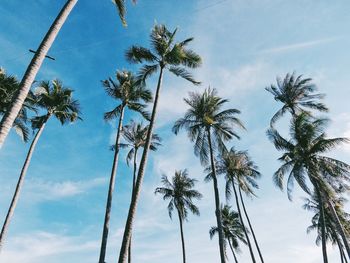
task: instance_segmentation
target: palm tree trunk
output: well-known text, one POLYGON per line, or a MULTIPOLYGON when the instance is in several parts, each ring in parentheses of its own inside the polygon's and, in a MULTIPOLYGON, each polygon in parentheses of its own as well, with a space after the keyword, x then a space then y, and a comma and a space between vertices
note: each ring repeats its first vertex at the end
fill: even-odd
POLYGON ((122 130, 122 126, 124 114, 125 107, 123 104, 120 114, 117 133, 116 137, 115 146, 114 160, 113 161, 112 168, 109 185, 107 201, 105 215, 103 230, 102 237, 101 246, 100 250, 99 263, 105 263, 105 259, 107 243, 109 228, 110 217, 111 211, 112 201, 115 183, 116 174, 117 172, 118 162, 119 152, 120 146, 119 146, 121 130, 122 130))
POLYGON ((337 236, 337 234, 335 231, 334 235, 336 239, 337 245, 338 247, 341 260, 341 263, 345 263, 344 258, 342 245, 341 245, 340 241, 337 236))
POLYGON ((74 7, 78 0, 67 0, 66 4, 63 7, 42 41, 34 56, 29 65, 21 81, 19 89, 14 96, 12 100, 11 104, 9 108, 3 117, 0 123, 0 148, 1 148, 24 102, 27 96, 31 86, 37 74, 48 51, 52 45, 61 28, 66 20, 68 16, 74 7))
POLYGON ((10 206, 5 219, 0 235, 0 251, 2 249, 7 231, 8 231, 9 225, 14 213, 19 197, 21 189, 23 185, 24 181, 30 162, 37 143, 44 129, 46 123, 50 116, 49 113, 46 117, 46 118, 38 130, 31 144, 28 152, 18 180, 13 198, 12 199, 10 206))
POLYGON ((224 238, 222 226, 222 221, 220 207, 220 201, 216 171, 214 159, 214 157, 212 145, 210 133, 210 129, 208 127, 207 132, 208 140, 210 153, 210 157, 212 172, 213 182, 215 201, 215 211, 217 222, 219 241, 219 247, 220 251, 221 263, 225 263, 225 255, 224 242, 224 238))
POLYGON ((240 206, 238 201, 238 197, 236 189, 234 182, 233 182, 232 186, 234 191, 236 204, 238 213, 243 229, 244 232, 247 240, 248 246, 252 260, 253 263, 256 263, 256 261, 251 244, 247 231, 245 227, 241 212, 240 206))
POLYGON ((186 263, 185 248, 185 244, 183 230, 183 225, 181 216, 179 211, 178 210, 178 215, 180 226, 181 239, 182 245, 182 251, 183 259, 183 263, 186 263))
POLYGON ((251 223, 247 212, 245 206, 243 199, 242 192, 240 187, 238 187, 239 191, 239 193, 243 209, 244 213, 246 218, 251 232, 257 249, 258 251, 261 262, 264 263, 264 262, 261 251, 256 238, 253 228, 251 223))
POLYGON ((138 171, 134 193, 132 197, 132 202, 131 202, 125 227, 122 243, 119 256, 118 263, 125 263, 127 256, 127 249, 129 244, 136 213, 137 204, 140 196, 142 184, 146 167, 148 156, 150 146, 152 137, 153 129, 155 123, 160 93, 162 84, 163 72, 163 67, 161 67, 156 90, 154 103, 150 122, 147 134, 146 143, 143 152, 141 160, 138 171))
POLYGON ((233 255, 235 262, 235 263, 239 263, 238 262, 236 255, 235 255, 233 247, 231 243, 230 239, 228 239, 228 242, 233 255))

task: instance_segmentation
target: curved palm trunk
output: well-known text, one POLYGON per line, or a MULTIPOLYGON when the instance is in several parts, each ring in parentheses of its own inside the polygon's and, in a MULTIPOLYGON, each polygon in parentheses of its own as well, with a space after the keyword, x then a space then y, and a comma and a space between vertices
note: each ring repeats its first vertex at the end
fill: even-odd
POLYGON ((135 220, 137 204, 140 196, 142 184, 147 163, 148 155, 152 137, 153 129, 155 123, 160 93, 162 84, 163 72, 163 67, 161 67, 159 76, 157 86, 153 108, 150 122, 147 134, 146 142, 144 148, 141 160, 139 167, 138 174, 134 191, 132 198, 125 227, 122 243, 119 256, 118 263, 125 263, 127 256, 127 249, 129 245, 133 226, 134 220, 135 220))
POLYGON ((261 251, 256 238, 254 231, 252 226, 247 212, 245 206, 243 199, 242 192, 240 187, 238 187, 239 191, 239 193, 243 209, 244 213, 246 218, 251 232, 257 249, 258 251, 261 262, 264 263, 264 262, 261 251))
POLYGON ((178 210, 178 215, 180 226, 181 239, 182 245, 182 249, 183 263, 186 263, 185 246, 185 244, 183 230, 183 224, 182 219, 180 215, 180 213, 178 210))
POLYGON ((112 168, 109 185, 107 201, 106 206, 105 216, 102 237, 101 246, 100 250, 99 263, 105 263, 105 259, 107 243, 108 238, 109 226, 111 210, 113 194, 115 185, 115 181, 117 170, 118 165, 119 149, 120 136, 122 128, 125 106, 123 106, 120 114, 117 133, 116 137, 114 158, 112 168))
POLYGON ((210 129, 207 130, 208 136, 208 140, 210 152, 210 158, 213 177, 213 182, 215 201, 215 211, 217 222, 219 241, 219 247, 220 251, 221 263, 225 263, 225 255, 224 242, 224 238, 222 226, 222 221, 220 207, 220 201, 216 171, 214 159, 214 157, 212 145, 210 133, 210 129))
POLYGON ((346 261, 346 259, 343 252, 342 244, 341 244, 339 239, 338 238, 336 231, 334 234, 337 244, 338 247, 341 260, 341 263, 345 263, 344 259, 344 257, 346 261))
POLYGON ((235 255, 233 247, 231 243, 230 239, 228 239, 228 242, 232 253, 235 261, 235 263, 239 263, 238 262, 236 255, 235 255))
POLYGON ((21 171, 19 179, 16 186, 15 192, 13 197, 7 214, 0 234, 0 251, 2 249, 7 231, 8 231, 9 225, 14 213, 19 197, 21 189, 23 185, 26 174, 36 145, 44 129, 46 123, 50 116, 51 115, 47 115, 46 119, 38 130, 31 144, 21 171))
POLYGON ((238 201, 238 197, 235 185, 234 186, 234 182, 233 181, 232 187, 233 187, 236 203, 238 213, 243 229, 244 232, 246 237, 250 253, 252 260, 253 263, 256 263, 256 261, 251 244, 247 231, 245 227, 241 212, 240 206, 238 201))
POLYGON ((9 108, 3 117, 0 123, 0 148, 1 148, 25 100, 27 96, 31 86, 37 74, 48 51, 52 45, 61 28, 66 20, 68 16, 74 7, 78 0, 68 0, 61 10, 57 17, 51 26, 41 43, 29 65, 21 81, 19 90, 17 91, 12 100, 11 104, 9 108))

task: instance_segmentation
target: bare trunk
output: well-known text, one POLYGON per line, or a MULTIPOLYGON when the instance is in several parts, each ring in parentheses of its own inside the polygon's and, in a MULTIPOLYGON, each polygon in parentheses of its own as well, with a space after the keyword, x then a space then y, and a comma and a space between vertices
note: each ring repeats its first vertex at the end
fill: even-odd
POLYGON ((337 234, 334 230, 334 235, 336 239, 336 242, 338 247, 341 260, 341 263, 345 263, 344 258, 343 250, 342 245, 339 239, 338 238, 337 234))
POLYGON ((228 239, 228 242, 232 253, 235 261, 235 263, 238 263, 237 257, 236 256, 232 245, 230 239, 228 239))
POLYGON ((67 18, 70 13, 74 7, 78 0, 68 0, 61 10, 60 12, 42 41, 34 56, 29 65, 21 81, 19 90, 16 93, 12 99, 11 105, 3 117, 0 123, 0 148, 1 148, 24 102, 27 96, 31 86, 37 74, 48 51, 52 45, 56 37, 67 18))
POLYGON ((252 260, 253 263, 256 263, 256 261, 251 244, 247 231, 245 227, 241 212, 240 206, 239 204, 238 197, 236 189, 234 182, 233 181, 232 187, 233 187, 236 203, 238 213, 243 229, 244 232, 247 240, 248 246, 252 260))
POLYGON ((152 137, 153 129, 155 123, 160 92, 162 84, 163 72, 163 67, 161 67, 158 81, 152 113, 150 122, 147 134, 146 142, 139 167, 138 174, 136 181, 135 189, 130 206, 126 223, 123 238, 118 261, 120 263, 125 263, 127 256, 127 250, 130 240, 132 232, 133 224, 135 219, 136 213, 137 204, 140 196, 142 184, 147 163, 148 155, 152 137))
POLYGON ((319 205, 320 211, 319 209, 320 214, 321 228, 321 235, 322 247, 323 261, 324 263, 328 263, 327 251, 326 242, 325 223, 325 219, 324 208, 323 199, 318 188, 319 187, 316 187, 316 191, 318 196, 319 201, 320 201, 319 205))
POLYGON ((225 263, 226 259, 225 259, 224 238, 222 226, 221 212, 220 209, 220 200, 218 187, 214 157, 211 139, 210 133, 210 129, 207 129, 208 136, 208 140, 210 152, 210 157, 212 172, 213 183, 215 200, 215 211, 217 223, 219 240, 219 247, 220 253, 221 263, 225 263))
POLYGON ((180 213, 178 210, 178 215, 180 226, 181 239, 182 245, 182 249, 183 263, 186 263, 185 248, 185 244, 183 230, 183 224, 182 219, 180 215, 180 213))
POLYGON ((251 232, 257 249, 258 251, 261 262, 264 263, 264 262, 261 251, 256 238, 255 233, 254 231, 251 223, 247 212, 245 206, 243 199, 242 192, 240 187, 238 187, 241 201, 244 213, 246 218, 251 232))
POLYGON ((108 238, 109 226, 113 194, 115 185, 115 181, 117 170, 118 165, 119 149, 120 135, 121 133, 124 114, 125 106, 123 106, 120 114, 117 133, 115 143, 115 149, 113 162, 109 185, 107 201, 106 206, 105 216, 102 237, 101 246, 100 250, 99 263, 105 263, 105 259, 107 243, 108 238))
POLYGON ((47 115, 46 119, 38 130, 31 144, 28 152, 18 180, 16 187, 15 192, 13 197, 7 214, 1 231, 0 238, 0 252, 4 244, 5 237, 9 227, 10 222, 13 216, 19 197, 21 189, 23 185, 24 181, 30 162, 37 143, 44 129, 46 123, 50 115, 47 115))

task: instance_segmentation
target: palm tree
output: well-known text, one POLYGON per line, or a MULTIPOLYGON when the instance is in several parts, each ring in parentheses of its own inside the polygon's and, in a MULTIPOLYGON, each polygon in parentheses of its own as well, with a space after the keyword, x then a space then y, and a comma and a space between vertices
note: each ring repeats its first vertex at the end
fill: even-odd
POLYGON ((327 205, 334 221, 336 223, 338 232, 341 236, 350 258, 350 249, 344 228, 334 207, 335 189, 342 188, 346 181, 350 181, 350 165, 336 159, 323 155, 328 151, 343 143, 350 142, 345 138, 335 138, 327 139, 324 129, 328 119, 317 119, 313 118, 306 113, 301 113, 293 118, 291 123, 290 132, 291 139, 284 139, 274 128, 270 128, 267 132, 268 137, 274 144, 276 149, 285 152, 279 159, 283 164, 274 174, 274 182, 279 188, 283 189, 283 182, 284 176, 288 174, 287 187, 288 196, 291 200, 291 191, 295 180, 303 190, 310 195, 312 194, 309 188, 307 178, 314 188, 314 191, 318 194, 323 206, 327 205))
POLYGON ((6 233, 9 227, 10 222, 14 212, 27 171, 34 151, 37 143, 41 135, 48 120, 52 117, 56 117, 62 125, 74 122, 79 119, 82 119, 79 116, 80 112, 79 108, 79 104, 77 100, 73 100, 72 96, 73 90, 63 87, 62 83, 58 80, 53 80, 51 84, 47 81, 43 82, 37 87, 35 92, 36 100, 36 106, 46 111, 43 115, 32 118, 32 125, 33 129, 37 130, 29 149, 23 166, 20 175, 13 198, 0 234, 0 250, 3 245, 6 233))
MULTIPOLYGON (((258 185, 256 181, 261 175, 257 167, 251 159, 246 151, 237 151, 232 147, 230 150, 223 153, 218 160, 216 164, 218 174, 226 174, 226 197, 230 199, 231 193, 231 189, 233 189, 234 193, 239 216, 243 225, 243 219, 240 207, 239 200, 240 199, 242 207, 255 243, 261 261, 264 262, 259 245, 258 244, 255 233, 252 226, 251 221, 248 215, 242 195, 242 191, 251 196, 255 196, 254 192, 254 188, 258 188, 258 185), (236 185, 238 189, 239 195, 237 194, 236 185)), ((250 252, 253 262, 255 262, 255 259, 253 251, 247 231, 244 231, 250 252)))
POLYGON ((184 236, 183 231, 183 221, 187 220, 188 214, 188 210, 199 217, 200 213, 198 208, 193 202, 193 198, 198 200, 202 198, 202 195, 198 191, 193 189, 195 184, 196 180, 188 177, 188 173, 186 169, 184 170, 175 171, 175 174, 171 182, 168 180, 167 176, 163 175, 161 180, 164 187, 159 187, 155 189, 155 194, 159 193, 163 195, 163 200, 169 200, 168 209, 169 217, 172 218, 172 213, 175 207, 177 212, 180 225, 180 229, 182 245, 183 263, 187 262, 186 261, 184 236))
MULTIPOLYGON (((78 1, 79 0, 67 0, 66 4, 63 7, 56 18, 51 26, 40 44, 27 69, 21 81, 19 89, 13 97, 10 106, 3 117, 0 123, 0 148, 1 148, 6 138, 8 133, 20 111, 24 102, 28 95, 31 86, 48 52, 59 32, 64 23, 78 1)), ((126 25, 125 18, 125 0, 113 0, 113 1, 117 7, 119 15, 121 19, 123 24, 126 25)))
POLYGON ((193 50, 186 48, 193 38, 189 38, 181 42, 175 42, 176 29, 172 33, 163 25, 155 25, 150 35, 151 45, 151 49, 138 46, 133 46, 126 52, 126 56, 129 61, 133 63, 149 63, 142 66, 140 71, 139 78, 142 82, 159 70, 159 73, 155 96, 146 142, 140 162, 133 198, 129 210, 119 257, 119 263, 125 263, 127 256, 127 250, 132 232, 133 224, 136 213, 137 204, 140 194, 148 157, 149 150, 155 122, 162 84, 163 75, 165 70, 168 70, 172 73, 187 80, 196 85, 201 84, 194 80, 192 76, 186 69, 186 67, 193 68, 198 68, 201 64, 201 58, 193 50))
POLYGON ((329 109, 322 103, 317 100, 324 98, 324 94, 317 94, 313 93, 318 89, 311 81, 313 80, 310 78, 305 78, 301 75, 296 77, 294 73, 290 74, 288 73, 283 80, 278 77, 277 80, 277 86, 273 85, 269 86, 271 87, 264 88, 273 95, 275 100, 283 103, 282 108, 277 111, 272 118, 270 123, 271 128, 275 122, 287 112, 289 112, 293 115, 297 114, 301 112, 308 112, 307 109, 314 109, 325 113, 329 109))
POLYGON ((118 117, 118 122, 117 133, 115 141, 115 148, 109 185, 106 207, 100 252, 99 263, 104 263, 109 229, 109 225, 112 202, 114 188, 117 171, 119 152, 119 148, 120 136, 122 129, 124 114, 126 108, 141 114, 146 118, 149 119, 148 113, 146 110, 146 105, 142 102, 150 102, 152 98, 151 92, 138 82, 132 73, 124 70, 125 71, 117 71, 116 76, 117 82, 110 78, 102 82, 107 94, 120 102, 114 109, 104 114, 104 119, 108 122, 118 117))
POLYGON ((196 156, 199 156, 202 165, 206 165, 210 162, 210 166, 212 174, 215 200, 215 211, 217 222, 221 263, 225 262, 224 245, 224 238, 222 228, 219 193, 214 156, 216 151, 222 152, 225 148, 224 142, 230 140, 234 137, 239 138, 239 137, 232 127, 245 128, 241 122, 235 115, 241 112, 236 109, 230 109, 222 110, 223 105, 228 101, 218 96, 216 90, 208 88, 202 94, 198 93, 190 93, 190 97, 188 99, 184 99, 186 103, 190 107, 186 112, 184 117, 176 121, 173 127, 173 132, 177 135, 180 129, 185 128, 191 141, 195 143, 194 148, 194 152, 196 156))
MULTIPOLYGON (((243 243, 243 244, 247 244, 245 237, 244 231, 248 231, 242 224, 238 214, 236 211, 231 210, 231 206, 226 205, 221 208, 222 221, 223 227, 223 231, 225 243, 226 248, 226 242, 228 243, 231 251, 233 255, 235 262, 238 263, 238 260, 235 251, 238 252, 240 251, 239 246, 239 241, 243 243)), ((212 226, 209 232, 211 240, 214 235, 218 233, 218 227, 212 226)))
MULTIPOLYGON (((133 173, 132 196, 133 195, 136 182, 137 164, 137 154, 139 149, 145 146, 148 128, 150 126, 145 126, 141 123, 137 123, 132 120, 130 124, 126 125, 122 128, 122 135, 127 143, 120 144, 120 147, 131 147, 131 148, 127 155, 126 160, 128 165, 130 165, 130 162, 133 161, 133 173)), ((151 144, 149 149, 155 152, 160 145, 161 138, 157 134, 153 134, 151 144)), ((128 254, 128 262, 131 263, 131 239, 129 243, 128 254)))

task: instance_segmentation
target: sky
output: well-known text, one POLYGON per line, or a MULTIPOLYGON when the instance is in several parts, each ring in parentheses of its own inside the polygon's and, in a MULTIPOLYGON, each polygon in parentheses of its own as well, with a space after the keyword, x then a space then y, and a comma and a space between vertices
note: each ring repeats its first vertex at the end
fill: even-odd
MULTIPOLYGON (((149 34, 155 23, 164 23, 170 29, 178 28, 178 41, 193 36, 194 40, 190 47, 203 57, 203 66, 192 73, 203 83, 199 88, 171 75, 165 75, 155 131, 163 138, 162 146, 150 156, 137 213, 133 238, 133 262, 181 262, 181 247, 178 221, 169 219, 165 203, 160 196, 154 196, 154 189, 160 185, 161 174, 172 176, 176 170, 187 168, 190 176, 198 180, 196 187, 205 196, 197 203, 202 216, 190 216, 184 227, 188 262, 220 262, 217 238, 210 240, 208 232, 215 222, 212 185, 203 181, 204 173, 199 161, 193 154, 193 146, 183 131, 176 137, 171 131, 172 124, 187 110, 183 100, 190 91, 202 91, 209 86, 217 89, 219 95, 230 100, 227 106, 241 110, 240 117, 248 130, 239 132, 241 140, 234 140, 227 145, 240 150, 248 150, 262 173, 255 199, 246 198, 247 206, 265 261, 269 263, 321 263, 321 248, 315 245, 315 233, 305 233, 313 215, 302 209, 304 195, 295 185, 293 202, 273 184, 272 175, 279 165, 277 159, 279 155, 265 135, 271 117, 280 106, 264 88, 275 83, 277 75, 283 78, 288 72, 311 77, 321 92, 327 94, 325 102, 330 108, 328 116, 332 121, 328 129, 329 136, 350 136, 349 92, 350 74, 349 32, 350 20, 350 3, 345 0, 336 1, 228 0, 197 0, 179 1, 141 0, 135 5, 127 4, 128 28, 123 28, 111 1, 79 1, 63 27, 49 53, 56 61, 45 60, 36 80, 60 79, 65 85, 74 89, 74 97, 80 101, 83 121, 62 127, 57 120, 51 119, 38 142, 3 250, 0 255, 0 262, 19 263, 97 262, 98 258, 108 184, 114 154, 109 149, 116 132, 116 122, 106 123, 103 119, 103 113, 112 109, 117 103, 106 95, 100 81, 114 76, 116 70, 129 69, 136 72, 139 67, 126 63, 123 52, 132 44, 148 46, 149 34)), ((65 1, 35 1, 3 0, 0 6, 0 65, 9 73, 21 78, 32 56, 27 50, 36 48, 65 1)), ((125 163, 126 151, 121 154, 114 195, 106 262, 115 262, 118 256, 130 199, 132 171, 125 163)), ((0 152, 0 220, 4 219, 29 145, 22 143, 17 135, 12 131, 0 152)), ((350 164, 350 146, 346 145, 328 154, 350 164)), ((329 262, 339 262, 338 250, 329 246, 329 262)), ((222 203, 229 203, 234 208, 234 200, 225 200, 223 178, 219 178, 222 203)), ((249 251, 242 245, 239 262, 249 262, 249 251)), ((156 76, 148 81, 148 87, 154 91, 156 76)), ((140 117, 127 112, 126 122, 140 117)), ((285 132, 288 122, 280 121, 279 128, 285 132)))

